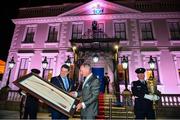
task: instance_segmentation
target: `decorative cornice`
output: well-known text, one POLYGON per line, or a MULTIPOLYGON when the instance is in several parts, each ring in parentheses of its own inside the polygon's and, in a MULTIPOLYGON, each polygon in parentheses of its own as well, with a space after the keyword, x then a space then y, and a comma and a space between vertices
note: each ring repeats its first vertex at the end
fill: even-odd
POLYGON ((178 12, 160 12, 156 13, 134 13, 118 14, 113 14, 97 15, 91 15, 75 16, 66 16, 62 17, 58 16, 54 17, 44 17, 30 18, 16 19, 12 19, 13 23, 16 24, 23 24, 45 23, 56 22, 73 21, 77 21, 88 20, 92 20, 94 18, 101 19, 106 20, 113 19, 163 19, 176 18, 176 19, 180 18, 180 13, 178 12), (98 18, 97 17, 98 15, 98 18))

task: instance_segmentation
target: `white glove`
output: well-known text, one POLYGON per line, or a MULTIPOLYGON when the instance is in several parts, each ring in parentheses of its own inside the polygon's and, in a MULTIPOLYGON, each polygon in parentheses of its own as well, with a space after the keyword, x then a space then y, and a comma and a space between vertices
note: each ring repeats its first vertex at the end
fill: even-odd
POLYGON ((154 96, 152 95, 145 94, 144 97, 145 98, 151 100, 151 101, 154 100, 154 96))
POLYGON ((153 95, 153 100, 156 101, 160 99, 160 97, 156 95, 153 95))

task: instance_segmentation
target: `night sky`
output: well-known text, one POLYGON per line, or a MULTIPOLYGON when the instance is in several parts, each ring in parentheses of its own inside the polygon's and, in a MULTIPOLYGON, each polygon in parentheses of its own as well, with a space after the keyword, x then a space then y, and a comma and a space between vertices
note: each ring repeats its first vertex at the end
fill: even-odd
MULTIPOLYGON (((5 61, 6 61, 8 53, 8 51, 10 47, 11 40, 13 33, 14 26, 12 22, 11 21, 12 17, 13 19, 17 13, 17 9, 19 4, 8 4, 12 1, 8 0, 5 0, 7 1, 3 3, 1 3, 0 8, 0 49, 1 47, 0 52, 0 59, 4 60, 5 61)), ((20 2, 19 0, 18 2, 20 2)))
POLYGON ((53 5, 62 4, 64 2, 78 2, 91 1, 89 0, 5 0, 7 1, 2 1, 4 2, 0 4, 0 42, 0 49, 1 47, 0 54, 0 59, 6 61, 12 38, 14 30, 14 25, 11 20, 11 19, 16 18, 16 17, 18 13, 18 8, 23 7, 41 6, 42 5, 53 5))

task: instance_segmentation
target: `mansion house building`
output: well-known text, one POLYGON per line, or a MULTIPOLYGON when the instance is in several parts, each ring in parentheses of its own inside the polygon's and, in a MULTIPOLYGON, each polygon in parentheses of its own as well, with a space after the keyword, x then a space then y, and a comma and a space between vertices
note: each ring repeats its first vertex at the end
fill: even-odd
MULTIPOLYGON (((32 68, 38 68, 41 72, 41 76, 48 81, 51 77, 59 75, 60 71, 61 65, 65 63, 68 57, 71 61, 72 77, 78 69, 74 69, 75 60, 83 62, 89 62, 95 71, 100 69, 103 73, 107 72, 110 77, 110 91, 113 91, 115 79, 113 68, 113 54, 111 47, 113 47, 115 40, 118 47, 117 57, 118 57, 117 71, 118 75, 116 76, 119 84, 120 92, 122 92, 125 88, 125 77, 122 65, 123 56, 126 56, 128 61, 127 78, 128 87, 130 90, 132 81, 137 80, 137 76, 135 70, 140 67, 144 67, 146 71, 145 75, 147 80, 152 73, 148 63, 151 56, 155 62, 154 76, 157 81, 157 88, 164 94, 180 94, 180 7, 179 9, 180 4, 179 0, 121 0, 117 1, 93 0, 89 2, 69 3, 65 3, 57 5, 53 5, 33 7, 19 8, 19 12, 16 18, 12 19, 15 26, 14 32, 6 64, 5 72, 2 81, 0 81, 0 86, 1 88, 5 86, 7 82, 10 70, 8 66, 8 63, 13 57, 15 64, 11 71, 9 78, 9 87, 14 90, 18 89, 12 82, 26 74, 30 73, 32 68), (42 62, 46 58, 48 64, 45 70, 42 68, 42 62), (73 45, 82 50, 82 51, 75 55, 73 45), (94 55, 98 55, 99 60, 94 63, 92 59, 94 55), (98 39, 98 42, 88 42, 93 39, 98 39), (94 34, 94 28, 98 32, 94 34), (97 50, 101 47, 101 51, 97 50), (107 41, 102 39, 108 39, 107 41)), ((75 79, 81 80, 80 75, 75 79)))

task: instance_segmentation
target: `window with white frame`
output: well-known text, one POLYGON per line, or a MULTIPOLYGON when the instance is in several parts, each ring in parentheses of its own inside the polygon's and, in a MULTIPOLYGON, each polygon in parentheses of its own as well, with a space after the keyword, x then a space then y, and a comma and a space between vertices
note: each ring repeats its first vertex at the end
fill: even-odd
POLYGON ((126 40, 126 26, 124 22, 117 22, 113 24, 115 25, 114 26, 115 38, 119 38, 121 40, 126 40))
POLYGON ((168 25, 170 33, 170 39, 173 40, 180 40, 180 22, 168 22, 168 25))
POLYGON ((152 22, 144 22, 140 23, 141 32, 142 40, 154 40, 153 31, 152 26, 152 22))
POLYGON ((53 61, 54 63, 54 58, 47 58, 48 65, 44 72, 44 79, 50 81, 51 78, 53 74, 53 63, 54 65, 53 61))
POLYGON ((104 34, 104 23, 98 23, 97 28, 98 26, 97 31, 94 32, 94 38, 104 38, 105 37, 104 34))
POLYGON ((99 31, 105 32, 104 31, 104 23, 98 23, 98 27, 99 31))
POLYGON ((154 75, 154 77, 157 81, 157 84, 161 84, 159 77, 158 65, 157 61, 157 57, 152 57, 155 62, 155 67, 152 74, 152 71, 149 66, 148 62, 150 58, 151 57, 148 57, 146 63, 145 67, 146 65, 146 76, 148 80, 150 76, 154 75))
POLYGON ((58 36, 58 28, 60 27, 56 26, 49 26, 49 29, 47 42, 57 42, 58 36))
MULTIPOLYGON (((123 69, 123 66, 122 66, 122 60, 123 60, 123 57, 120 57, 120 59, 119 59, 119 64, 118 64, 118 80, 119 80, 119 82, 122 85, 125 84, 125 79, 127 80, 127 84, 129 84, 129 65, 126 72, 127 72, 125 77, 125 70, 123 69), (126 77, 126 78, 125 78, 126 77)), ((127 58, 127 59, 129 59, 127 58)))
POLYGON ((21 58, 20 64, 19 68, 18 77, 19 78, 27 74, 28 67, 29 59, 30 58, 21 58))
POLYGON ((33 43, 33 41, 35 33, 36 27, 34 26, 31 26, 27 27, 25 38, 23 42, 24 43, 33 43))
POLYGON ((178 74, 180 79, 180 69, 178 69, 178 74))
POLYGON ((72 27, 72 39, 81 39, 82 37, 83 28, 83 24, 73 24, 72 27))

